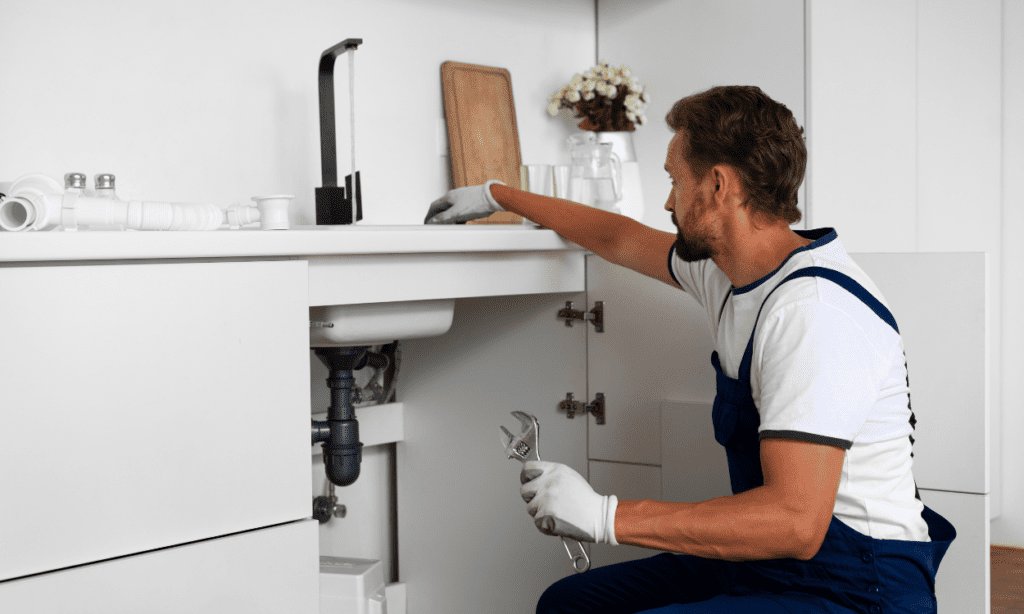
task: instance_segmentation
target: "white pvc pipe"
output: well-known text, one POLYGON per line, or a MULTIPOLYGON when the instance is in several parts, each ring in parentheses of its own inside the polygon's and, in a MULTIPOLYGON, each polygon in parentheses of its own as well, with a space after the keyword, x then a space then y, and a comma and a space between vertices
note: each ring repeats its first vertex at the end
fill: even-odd
POLYGON ((134 200, 129 201, 83 196, 74 192, 67 192, 54 180, 44 175, 28 175, 12 183, 8 196, 0 204, 0 227, 8 231, 47 230, 61 226, 72 229, 82 226, 118 226, 137 230, 204 231, 218 229, 225 222, 225 212, 217 206, 205 204, 154 202, 134 200))
POLYGON ((44 230, 56 227, 60 220, 60 202, 59 197, 64 191, 62 185, 46 175, 34 174, 21 177, 11 185, 8 195, 0 204, 0 227, 7 231, 44 230))
POLYGON ((0 203, 0 228, 9 231, 19 231, 25 229, 33 223, 35 216, 35 210, 31 203, 22 197, 9 197, 0 203))
POLYGON ((81 227, 112 228, 140 230, 195 231, 216 230, 226 222, 232 229, 259 222, 263 230, 289 229, 288 211, 293 195, 275 195, 252 197, 256 205, 235 204, 226 211, 214 205, 203 204, 158 202, 134 200, 125 201, 107 197, 84 196, 77 190, 65 190, 60 183, 45 175, 35 174, 25 176, 10 184, 6 198, 0 201, 0 228, 9 231, 46 230, 62 227, 66 230, 75 230, 81 227))

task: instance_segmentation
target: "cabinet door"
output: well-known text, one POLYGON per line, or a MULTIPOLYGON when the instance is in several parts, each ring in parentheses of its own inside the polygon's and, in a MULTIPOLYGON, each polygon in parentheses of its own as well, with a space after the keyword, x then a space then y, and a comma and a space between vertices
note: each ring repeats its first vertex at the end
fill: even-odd
POLYGON ((520 425, 509 413, 516 409, 536 415, 540 425, 539 450, 541 459, 565 463, 586 476, 586 420, 578 416, 570 420, 557 406, 569 391, 582 400, 586 391, 585 373, 586 331, 580 322, 569 328, 555 314, 570 300, 580 310, 586 297, 581 293, 458 300, 452 330, 438 338, 403 341, 399 396, 404 403, 404 440, 397 447, 400 578, 407 585, 409 609, 421 614, 459 612, 532 612, 546 587, 574 571, 559 539, 538 533, 519 494, 521 463, 506 456, 499 438, 499 424, 517 433, 520 425))
POLYGON ((310 515, 309 446, 309 356, 306 264, 302 261, 183 264, 152 264, 0 268, 0 468, 0 553, 0 580, 8 579, 305 518, 310 515))
POLYGON ((317 522, 308 520, 240 534, 6 582, 0 584, 0 611, 7 613, 60 614, 182 614, 276 614, 280 613, 317 614, 319 599, 319 559, 317 551, 317 522))
POLYGON ((698 304, 683 291, 591 255, 587 257, 588 302, 591 308, 599 300, 604 305, 604 333, 588 327, 587 359, 589 398, 593 399, 597 393, 604 393, 606 401, 606 424, 598 425, 593 417, 589 418, 589 459, 661 466, 660 403, 664 398, 712 402, 715 392, 714 372, 710 359, 713 347, 706 316, 698 304))

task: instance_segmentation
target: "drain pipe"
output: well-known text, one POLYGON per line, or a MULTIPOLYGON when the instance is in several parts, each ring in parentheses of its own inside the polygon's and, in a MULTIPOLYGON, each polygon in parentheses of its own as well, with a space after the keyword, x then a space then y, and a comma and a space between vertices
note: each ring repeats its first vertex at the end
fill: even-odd
POLYGON ((348 486, 355 482, 360 473, 361 453, 363 445, 359 440, 358 425, 353 404, 356 389, 353 371, 369 366, 376 368, 386 368, 389 362, 386 356, 369 352, 367 346, 352 347, 333 347, 315 348, 314 352, 329 370, 327 382, 331 392, 331 401, 328 411, 327 421, 312 421, 311 444, 322 443, 326 475, 331 483, 340 486, 348 486))

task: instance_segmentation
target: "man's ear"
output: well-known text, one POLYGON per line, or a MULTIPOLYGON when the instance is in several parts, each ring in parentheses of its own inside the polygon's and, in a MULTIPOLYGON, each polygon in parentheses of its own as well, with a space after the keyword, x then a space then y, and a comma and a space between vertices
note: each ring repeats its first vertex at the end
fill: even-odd
POLYGON ((731 197, 738 198, 741 202, 745 202, 742 186, 739 175, 735 168, 725 165, 717 165, 712 168, 716 185, 716 196, 726 200, 731 197))

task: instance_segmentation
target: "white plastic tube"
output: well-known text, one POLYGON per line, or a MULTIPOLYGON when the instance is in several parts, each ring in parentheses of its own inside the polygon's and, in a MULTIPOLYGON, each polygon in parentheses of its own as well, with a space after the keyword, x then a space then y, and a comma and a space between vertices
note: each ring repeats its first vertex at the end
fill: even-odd
POLYGON ((0 227, 7 231, 44 230, 56 227, 60 221, 60 198, 64 191, 62 185, 46 175, 34 174, 23 176, 13 183, 7 196, 0 204, 0 227))
POLYGON ((224 211, 217 206, 205 204, 155 202, 137 200, 129 201, 83 196, 74 192, 66 192, 58 182, 44 175, 28 175, 14 182, 7 197, 0 204, 0 227, 8 231, 47 230, 61 226, 68 230, 81 226, 121 226, 128 229, 143 230, 196 231, 217 230, 225 221, 224 211))

